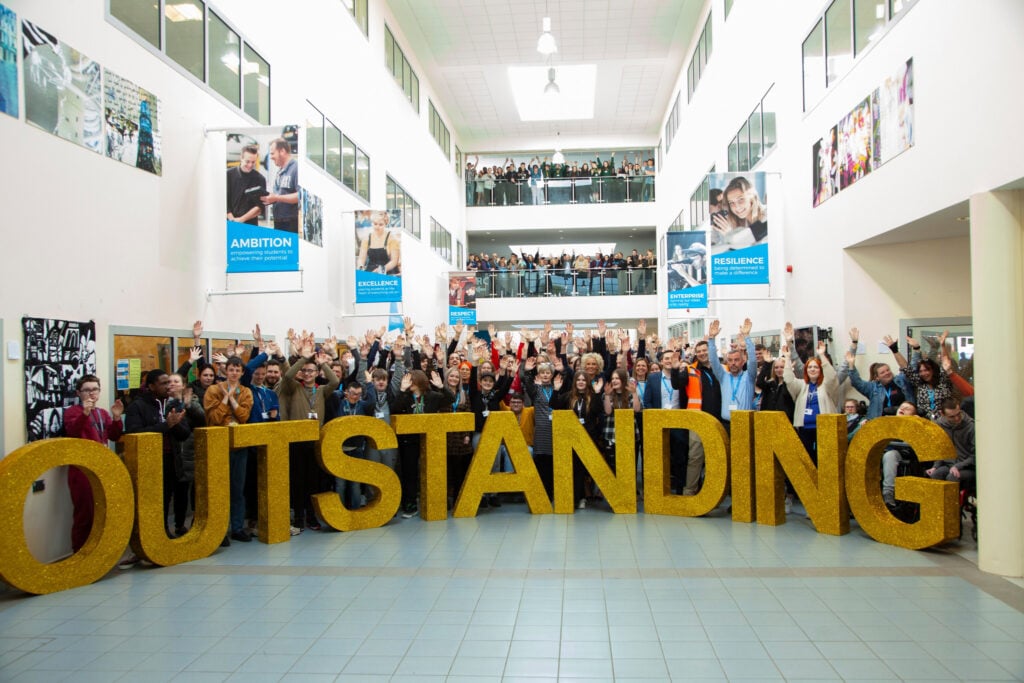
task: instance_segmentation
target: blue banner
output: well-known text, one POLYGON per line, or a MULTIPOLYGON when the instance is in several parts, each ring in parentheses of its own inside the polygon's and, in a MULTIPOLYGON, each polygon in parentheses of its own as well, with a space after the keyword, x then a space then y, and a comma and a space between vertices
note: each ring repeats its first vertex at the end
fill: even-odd
POLYGON ((227 273, 297 271, 299 267, 298 258, 299 251, 297 234, 231 221, 227 221, 227 273))
POLYGON ((665 267, 667 275, 668 295, 667 308, 675 309, 707 308, 707 233, 702 230, 697 231, 673 232, 666 233, 667 243, 665 267))
POLYGON ((361 270, 357 270, 355 274, 356 292, 356 303, 398 302, 402 300, 401 277, 396 275, 390 275, 361 270))
POLYGON ((454 325, 461 321, 466 325, 475 326, 477 322, 476 301, 475 293, 476 289, 476 272, 451 272, 449 276, 449 324, 454 325))
POLYGON ((745 248, 711 255, 711 283, 715 285, 736 284, 769 284, 768 257, 768 244, 761 244, 745 248))

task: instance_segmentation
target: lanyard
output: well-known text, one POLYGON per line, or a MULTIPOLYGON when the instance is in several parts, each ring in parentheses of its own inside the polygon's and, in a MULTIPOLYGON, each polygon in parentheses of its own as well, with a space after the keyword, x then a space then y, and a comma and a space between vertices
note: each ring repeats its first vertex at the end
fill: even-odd
POLYGON ((101 411, 98 408, 93 410, 90 416, 90 420, 95 430, 98 437, 103 438, 104 434, 104 422, 101 411))
POLYGON ((884 387, 883 389, 886 395, 886 401, 885 403, 886 407, 891 407, 892 403, 891 402, 891 395, 892 391, 891 387, 884 387))
POLYGON ((538 388, 540 392, 544 397, 546 403, 550 403, 550 401, 553 391, 553 387, 546 387, 542 386, 538 388))
POLYGON ((730 374, 729 376, 730 380, 730 384, 732 392, 731 397, 731 403, 736 404, 737 402, 737 395, 739 390, 742 386, 742 381, 737 382, 737 377, 730 374))
POLYGON ((306 397, 309 404, 309 412, 311 413, 315 411, 316 396, 317 388, 315 384, 312 389, 310 394, 306 397))
POLYGON ((422 414, 424 411, 424 398, 425 397, 422 396, 414 398, 414 405, 413 414, 422 414))
POLYGON ((581 398, 577 400, 574 413, 575 412, 578 417, 584 417, 584 410, 585 404, 584 399, 581 398))
POLYGON ((927 389, 930 406, 930 411, 933 412, 936 410, 935 393, 934 389, 929 388, 927 389))

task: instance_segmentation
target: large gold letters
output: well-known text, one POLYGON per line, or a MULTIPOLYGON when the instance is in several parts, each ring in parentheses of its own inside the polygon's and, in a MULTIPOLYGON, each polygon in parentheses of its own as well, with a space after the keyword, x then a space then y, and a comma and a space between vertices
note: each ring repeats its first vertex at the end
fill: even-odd
POLYGON ((138 433, 124 436, 125 463, 134 485, 137 504, 135 510, 135 525, 131 539, 131 546, 136 555, 161 566, 169 566, 207 557, 218 548, 228 530, 230 505, 228 432, 222 429, 202 428, 195 431, 195 511, 192 526, 184 536, 172 540, 166 533, 166 512, 163 489, 163 436, 158 433, 138 433))
POLYGON ((487 419, 478 444, 476 452, 484 455, 473 457, 463 485, 456 502, 453 513, 454 517, 471 517, 476 515, 482 496, 486 493, 509 492, 522 492, 532 514, 552 513, 551 505, 530 454, 516 416, 508 411, 492 412, 487 419), (494 458, 503 442, 505 444, 513 469, 513 473, 491 473, 494 458))
POLYGON ((341 531, 376 528, 384 525, 394 516, 399 507, 401 492, 398 477, 390 467, 364 459, 351 457, 343 452, 342 445, 349 438, 366 436, 377 449, 397 449, 397 439, 394 433, 384 421, 370 416, 350 416, 328 422, 321 430, 321 438, 317 448, 317 454, 320 464, 326 471, 339 478, 369 484, 377 488, 380 494, 374 500, 359 510, 350 510, 341 503, 341 492, 317 494, 313 496, 313 503, 317 513, 328 525, 341 531))
POLYGON ((681 516, 701 516, 715 509, 723 500, 728 476, 728 464, 727 455, 729 440, 722 425, 711 415, 701 411, 660 409, 644 411, 644 469, 645 513, 681 516), (671 495, 669 471, 670 463, 669 429, 689 429, 699 434, 704 448, 706 472, 704 484, 699 493, 693 496, 671 495))
POLYGON ((904 523, 891 515, 883 501, 879 484, 881 460, 891 440, 908 442, 920 460, 955 460, 956 454, 952 443, 940 427, 920 417, 881 417, 868 422, 859 429, 849 447, 846 462, 846 488, 850 508, 862 529, 875 540, 911 549, 924 548, 956 538, 959 530, 958 487, 957 483, 910 477, 896 478, 896 497, 920 504, 920 520, 912 524, 904 523))
MULTIPOLYGON (((316 421, 308 420, 201 429, 196 431, 196 517, 191 531, 181 539, 168 539, 164 531, 161 436, 150 433, 125 436, 126 462, 122 463, 108 448, 84 439, 53 439, 23 446, 0 460, 0 579, 28 593, 48 593, 91 583, 113 568, 131 536, 134 551, 158 565, 170 565, 210 555, 226 532, 229 506, 228 448, 259 447, 259 536, 270 544, 289 540, 288 444, 319 439, 320 465, 338 477, 371 484, 382 491, 377 501, 359 511, 346 510, 335 493, 317 495, 313 503, 328 523, 342 530, 373 528, 385 524, 397 509, 401 495, 396 475, 385 466, 343 455, 340 444, 352 436, 365 436, 382 448, 395 447, 397 434, 421 434, 421 513, 426 520, 446 519, 446 434, 474 429, 472 414, 396 415, 394 431, 378 419, 353 416, 332 421, 319 433, 316 421), (84 471, 93 488, 95 511, 92 533, 80 551, 58 563, 41 563, 30 554, 24 534, 25 499, 32 483, 48 469, 73 464, 84 471)), ((957 484, 903 476, 896 480, 896 497, 921 504, 921 521, 907 525, 892 516, 880 498, 881 457, 891 440, 906 441, 924 460, 953 460, 956 450, 941 428, 921 418, 882 417, 863 425, 847 450, 843 415, 819 415, 817 469, 812 463, 784 414, 739 411, 732 417, 733 443, 714 416, 690 410, 648 410, 644 416, 644 450, 645 512, 696 517, 717 507, 731 479, 734 521, 753 521, 771 525, 784 523, 782 475, 788 475, 820 533, 843 534, 849 530, 849 508, 866 534, 879 541, 916 550, 957 538, 957 484), (699 434, 705 451, 706 479, 698 495, 672 496, 668 486, 670 429, 687 429, 699 434)), ((523 491, 534 514, 552 511, 513 414, 494 412, 488 418, 454 511, 457 517, 473 516, 483 493, 523 491), (490 473, 496 452, 504 441, 515 473, 490 473)), ((636 512, 634 451, 631 410, 616 411, 616 467, 613 473, 571 412, 556 412, 553 425, 557 512, 572 511, 572 455, 577 454, 616 512, 636 512)))
POLYGON ((127 545, 131 532, 135 506, 130 478, 122 463, 111 450, 93 441, 81 439, 53 439, 32 443, 15 450, 0 461, 0 579, 25 592, 40 594, 51 593, 89 584, 101 578, 117 563, 127 545), (25 501, 33 482, 41 477, 48 469, 72 464, 84 472, 92 488, 95 508, 92 530, 83 547, 70 557, 55 563, 41 563, 31 553, 26 542, 24 523, 25 501))
POLYGON ((258 469, 258 518, 257 527, 259 540, 268 544, 285 542, 290 539, 290 509, 289 444, 294 442, 315 441, 319 438, 319 426, 316 420, 293 420, 289 421, 236 425, 231 427, 231 448, 257 447, 258 469))

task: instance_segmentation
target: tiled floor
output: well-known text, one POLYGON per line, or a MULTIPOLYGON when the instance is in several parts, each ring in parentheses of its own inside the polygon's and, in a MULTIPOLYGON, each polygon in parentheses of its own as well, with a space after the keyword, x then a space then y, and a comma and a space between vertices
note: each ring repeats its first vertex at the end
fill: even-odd
POLYGON ((188 566, 115 572, 97 584, 53 595, 29 597, 0 592, 0 681, 377 681, 486 681, 847 680, 1024 680, 1024 587, 981 572, 957 552, 970 544, 925 553, 876 544, 855 528, 847 537, 820 536, 800 514, 778 528, 733 523, 722 513, 699 519, 614 514, 591 508, 571 516, 531 516, 523 506, 507 505, 470 519, 425 523, 418 519, 394 521, 382 529, 352 533, 305 533, 283 545, 238 544, 188 566))

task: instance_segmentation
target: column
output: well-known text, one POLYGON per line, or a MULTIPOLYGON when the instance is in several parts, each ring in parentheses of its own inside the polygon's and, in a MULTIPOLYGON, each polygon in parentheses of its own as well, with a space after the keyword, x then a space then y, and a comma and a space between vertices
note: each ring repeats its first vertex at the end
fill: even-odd
POLYGON ((1020 387, 1024 372, 1024 358, 1020 350, 1024 340, 1024 190, 979 193, 970 197, 971 275, 975 351, 974 374, 976 394, 979 512, 978 516, 979 568, 986 572, 1015 577, 1024 576, 1024 424, 1021 418, 1020 387))

